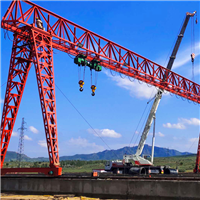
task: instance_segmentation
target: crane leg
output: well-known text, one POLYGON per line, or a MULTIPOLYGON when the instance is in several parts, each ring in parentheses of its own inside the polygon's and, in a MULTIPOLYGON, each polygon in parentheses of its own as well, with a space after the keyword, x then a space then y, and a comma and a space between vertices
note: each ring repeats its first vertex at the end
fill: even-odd
POLYGON ((199 139, 197 151, 196 163, 195 167, 193 171, 195 173, 199 173, 200 171, 200 167, 199 169, 200 165, 200 136, 199 134, 199 139))
POLYGON ((44 125, 46 137, 48 153, 49 153, 50 168, 57 168, 61 169, 59 161, 58 142, 57 126, 56 111, 55 87, 54 75, 53 54, 52 41, 52 37, 43 33, 37 32, 39 31, 32 30, 33 39, 34 43, 34 62, 38 87, 41 106, 43 119, 44 121, 44 125))
POLYGON ((25 86, 28 75, 31 65, 32 52, 29 45, 30 43, 26 42, 21 36, 16 34, 14 37, 11 57, 8 77, 5 97, 4 99, 4 103, 2 115, 1 126, 1 167, 2 169, 7 150, 12 133, 17 115, 21 100, 25 86))

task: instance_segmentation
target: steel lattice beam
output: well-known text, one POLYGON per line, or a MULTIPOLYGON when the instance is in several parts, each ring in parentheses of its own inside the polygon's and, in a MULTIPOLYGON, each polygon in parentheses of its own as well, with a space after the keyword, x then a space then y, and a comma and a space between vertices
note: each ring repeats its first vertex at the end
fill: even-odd
POLYGON ((36 17, 39 17, 43 22, 45 28, 45 32, 50 34, 53 39, 53 47, 59 50, 69 53, 73 55, 77 55, 81 53, 87 55, 87 59, 90 60, 97 59, 101 61, 101 65, 112 70, 114 70, 126 75, 137 79, 160 88, 195 102, 200 103, 200 85, 195 83, 188 79, 177 74, 146 58, 139 55, 134 52, 123 47, 99 35, 55 14, 29 1, 13 1, 2 20, 2 28, 22 34, 20 27, 24 26, 24 25, 32 27, 36 25, 36 17))

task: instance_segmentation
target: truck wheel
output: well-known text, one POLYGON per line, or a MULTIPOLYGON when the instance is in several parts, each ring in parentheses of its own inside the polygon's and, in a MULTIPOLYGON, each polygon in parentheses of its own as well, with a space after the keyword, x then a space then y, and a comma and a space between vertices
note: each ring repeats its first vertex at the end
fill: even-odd
POLYGON ((117 174, 117 169, 114 169, 113 172, 113 174, 117 174))
POLYGON ((142 175, 146 175, 146 171, 145 168, 141 168, 140 171, 141 176, 142 175))
POLYGON ((170 170, 167 168, 165 169, 164 170, 164 174, 170 174, 170 170))

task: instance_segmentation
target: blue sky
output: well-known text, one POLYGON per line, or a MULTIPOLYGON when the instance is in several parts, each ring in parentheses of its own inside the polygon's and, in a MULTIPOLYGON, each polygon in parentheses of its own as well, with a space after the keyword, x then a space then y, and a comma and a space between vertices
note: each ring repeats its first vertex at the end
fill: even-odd
MULTIPOLYGON (((59 2, 43 2, 37 1, 36 3, 76 23, 123 46, 153 61, 166 67, 169 57, 178 34, 186 12, 199 11, 199 2, 103 2, 69 2, 65 1, 59 2)), ((86 77, 83 93, 79 92, 78 79, 78 68, 67 54, 55 50, 54 58, 55 78, 55 82, 63 92, 71 101, 109 146, 112 149, 117 149, 124 146, 128 146, 133 135, 136 132, 131 145, 138 145, 144 119, 136 131, 137 126, 148 101, 152 97, 156 90, 154 87, 149 88, 145 83, 139 84, 137 80, 130 82, 127 78, 123 79, 117 74, 113 72, 117 76, 112 76, 109 70, 104 69, 98 76, 97 88, 95 97, 91 97, 90 82, 90 77, 89 68, 86 72, 86 77)), ((180 151, 185 151, 196 152, 200 125, 199 114, 199 106, 167 94, 163 96, 157 112, 156 129, 156 146, 176 149, 180 151)), ((102 151, 108 149, 102 141, 95 134, 87 124, 66 100, 56 87, 57 118, 58 124, 58 138, 59 142, 60 156, 102 151)), ((34 67, 32 67, 30 71, 15 125, 14 130, 8 150, 17 151, 18 147, 19 133, 17 130, 21 125, 22 116, 27 123, 24 149, 26 154, 31 157, 48 156, 45 139, 43 123, 34 67)), ((191 22, 190 20, 175 61, 173 70, 178 73, 188 78, 193 80, 192 73, 192 65, 190 60, 191 48, 191 22)), ((7 81, 10 57, 11 53, 12 43, 8 38, 4 39, 3 30, 1 30, 1 84, 7 81)), ((195 75, 194 80, 198 83, 200 83, 199 55, 200 51, 199 28, 199 24, 195 26, 195 75)), ((9 6, 9 2, 1 2, 1 18, 9 6)), ((2 109, 6 86, 1 87, 1 107, 2 109)), ((151 144, 152 134, 152 128, 146 143, 151 144)), ((9 33, 11 39, 13 33, 9 33)))

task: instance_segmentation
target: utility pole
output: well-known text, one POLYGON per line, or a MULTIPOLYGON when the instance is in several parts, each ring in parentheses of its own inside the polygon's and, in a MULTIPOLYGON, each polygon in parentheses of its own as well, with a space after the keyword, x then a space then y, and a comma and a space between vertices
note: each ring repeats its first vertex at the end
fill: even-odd
POLYGON ((24 130, 26 130, 25 125, 26 121, 25 123, 24 118, 22 118, 22 122, 21 127, 17 130, 20 130, 19 144, 18 147, 18 155, 17 153, 18 166, 20 169, 21 165, 21 162, 23 157, 24 151, 24 130))

